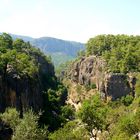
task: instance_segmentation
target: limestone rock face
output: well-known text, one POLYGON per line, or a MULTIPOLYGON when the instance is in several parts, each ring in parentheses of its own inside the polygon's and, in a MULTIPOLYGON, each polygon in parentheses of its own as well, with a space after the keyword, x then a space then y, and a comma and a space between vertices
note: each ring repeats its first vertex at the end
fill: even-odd
POLYGON ((119 73, 111 73, 107 72, 106 67, 106 62, 102 59, 98 57, 94 56, 88 56, 90 57, 86 57, 82 58, 74 63, 72 67, 70 73, 69 71, 69 76, 71 80, 78 83, 82 85, 88 85, 95 84, 97 88, 97 89, 100 93, 102 98, 106 99, 107 97, 111 97, 112 100, 114 100, 121 97, 126 95, 130 93, 131 92, 134 96, 135 84, 136 83, 135 80, 137 80, 133 77, 125 74, 119 73))
POLYGON ((103 76, 104 78, 104 74, 103 72, 106 64, 104 60, 100 59, 95 56, 91 56, 89 57, 80 59, 79 61, 74 63, 73 66, 72 70, 70 72, 70 79, 83 85, 88 85, 92 83, 96 83, 97 88, 98 87, 100 83, 99 82, 100 78, 102 80, 103 76))

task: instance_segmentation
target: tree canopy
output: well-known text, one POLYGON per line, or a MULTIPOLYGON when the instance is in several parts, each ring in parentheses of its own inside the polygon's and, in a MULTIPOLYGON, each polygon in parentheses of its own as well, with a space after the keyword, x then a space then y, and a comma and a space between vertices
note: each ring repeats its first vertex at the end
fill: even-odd
POLYGON ((89 40, 86 45, 87 49, 86 51, 87 55, 94 55, 104 57, 107 62, 108 66, 108 70, 112 72, 120 72, 124 73, 131 72, 135 72, 140 71, 140 36, 136 36, 120 35, 99 35, 95 37, 90 39, 89 40))

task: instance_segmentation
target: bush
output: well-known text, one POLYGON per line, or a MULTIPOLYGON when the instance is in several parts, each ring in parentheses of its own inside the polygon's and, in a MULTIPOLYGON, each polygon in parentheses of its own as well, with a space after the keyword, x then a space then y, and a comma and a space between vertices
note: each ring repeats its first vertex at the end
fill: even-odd
POLYGON ((96 88, 96 84, 93 83, 90 85, 91 89, 95 89, 96 88))
POLYGON ((83 127, 85 126, 81 124, 80 126, 79 122, 75 121, 70 121, 72 122, 68 122, 64 127, 59 129, 60 130, 56 131, 53 133, 49 135, 49 139, 52 140, 89 140, 89 138, 88 131, 83 127))
POLYGON ((74 119, 74 115, 75 115, 74 111, 74 107, 73 109, 70 105, 64 105, 66 106, 62 106, 61 109, 62 117, 65 119, 71 120, 74 119))
POLYGON ((14 131, 16 128, 16 127, 21 121, 19 118, 19 113, 15 110, 17 109, 11 108, 7 108, 5 112, 2 114, 0 114, 0 119, 7 123, 9 126, 10 124, 10 126, 14 131))
POLYGON ((121 98, 122 103, 126 106, 130 106, 128 105, 132 104, 133 100, 133 96, 129 95, 126 96, 121 98))
POLYGON ((92 97, 94 98, 89 100, 84 101, 81 108, 78 113, 79 118, 85 123, 87 124, 88 128, 90 131, 94 128, 98 128, 96 129, 101 130, 103 129, 105 125, 105 121, 107 112, 107 108, 102 101, 101 101, 99 96, 97 95, 92 97))
POLYGON ((38 123, 39 116, 34 114, 33 111, 29 110, 31 111, 29 111, 24 114, 24 118, 22 119, 20 124, 18 125, 17 125, 16 129, 14 137, 13 135, 13 140, 20 140, 18 139, 23 140, 45 140, 47 136, 47 130, 46 126, 44 129, 39 128, 38 123))
POLYGON ((86 92, 87 91, 88 91, 92 89, 95 89, 96 88, 96 84, 92 83, 93 84, 85 85, 86 92))
POLYGON ((30 110, 27 112, 25 112, 23 119, 20 119, 19 117, 19 113, 15 110, 17 109, 8 108, 5 113, 1 114, 0 113, 0 118, 5 122, 9 124, 14 131, 14 134, 12 140, 45 140, 47 138, 48 130, 47 132, 47 127, 41 128, 40 129, 38 123, 39 115, 34 114, 32 110, 30 110))

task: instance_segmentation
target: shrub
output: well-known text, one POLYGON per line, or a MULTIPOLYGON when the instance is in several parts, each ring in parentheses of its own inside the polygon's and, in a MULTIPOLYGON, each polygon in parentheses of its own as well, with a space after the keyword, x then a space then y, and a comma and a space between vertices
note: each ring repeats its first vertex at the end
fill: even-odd
POLYGON ((47 127, 41 128, 40 129, 38 123, 39 115, 37 115, 31 110, 30 110, 26 112, 25 113, 22 120, 21 118, 20 120, 19 116, 19 113, 15 110, 17 109, 9 108, 2 114, 0 114, 0 119, 10 125, 10 127, 14 130, 14 134, 12 140, 45 140, 47 138, 48 130, 47 132, 47 127))
POLYGON ((69 119, 70 120, 74 119, 74 108, 73 108, 69 105, 64 105, 66 106, 62 106, 61 109, 62 117, 65 119, 69 119))
POLYGON ((22 119, 20 124, 18 125, 17 125, 15 133, 13 137, 13 140, 20 140, 18 139, 23 140, 45 140, 47 136, 47 132, 48 132, 46 127, 43 129, 39 128, 38 123, 39 116, 33 113, 33 111, 29 110, 31 111, 29 111, 24 114, 24 118, 22 119))
POLYGON ((87 131, 84 127, 84 125, 80 125, 79 122, 75 121, 71 121, 69 122, 62 128, 61 128, 53 133, 49 135, 49 139, 52 140, 89 140, 89 136, 87 131))
POLYGON ((133 100, 133 96, 129 95, 126 96, 121 98, 122 103, 126 106, 130 106, 128 105, 132 104, 133 100))
POLYGON ((101 101, 99 96, 97 95, 92 97, 94 98, 89 100, 84 101, 82 106, 78 113, 79 118, 85 123, 87 124, 88 128, 90 131, 94 128, 98 128, 96 129, 101 130, 103 129, 105 125, 105 121, 107 112, 107 108, 102 101, 101 101))
POLYGON ((21 121, 19 118, 19 114, 16 110, 15 108, 7 108, 5 112, 2 114, 0 114, 0 116, 1 120, 2 120, 8 124, 9 126, 10 124, 10 126, 14 131, 16 128, 16 127, 21 121))

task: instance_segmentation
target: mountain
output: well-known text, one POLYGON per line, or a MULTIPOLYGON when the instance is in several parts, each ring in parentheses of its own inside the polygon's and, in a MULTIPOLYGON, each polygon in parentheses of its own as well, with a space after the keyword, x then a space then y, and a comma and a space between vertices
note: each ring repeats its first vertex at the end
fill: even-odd
POLYGON ((79 50, 84 50, 85 46, 83 43, 72 41, 68 41, 60 39, 49 37, 33 38, 31 37, 18 35, 10 34, 11 35, 13 39, 20 38, 27 42, 28 41, 34 46, 38 48, 43 52, 46 54, 50 55, 54 64, 56 67, 65 62, 69 60, 73 60, 77 56, 77 52, 81 51, 79 50))
POLYGON ((26 36, 19 35, 11 34, 10 34, 14 40, 17 38, 21 38, 22 39, 26 42, 30 41, 28 42, 30 42, 34 40, 34 38, 26 36))
POLYGON ((67 41, 60 39, 49 37, 42 37, 37 39, 31 40, 31 43, 32 45, 37 47, 41 49, 45 54, 49 54, 52 58, 52 60, 55 66, 61 65, 60 64, 72 59, 76 58, 77 52, 79 52, 79 51, 84 49, 84 44, 77 42, 71 41, 67 41))

